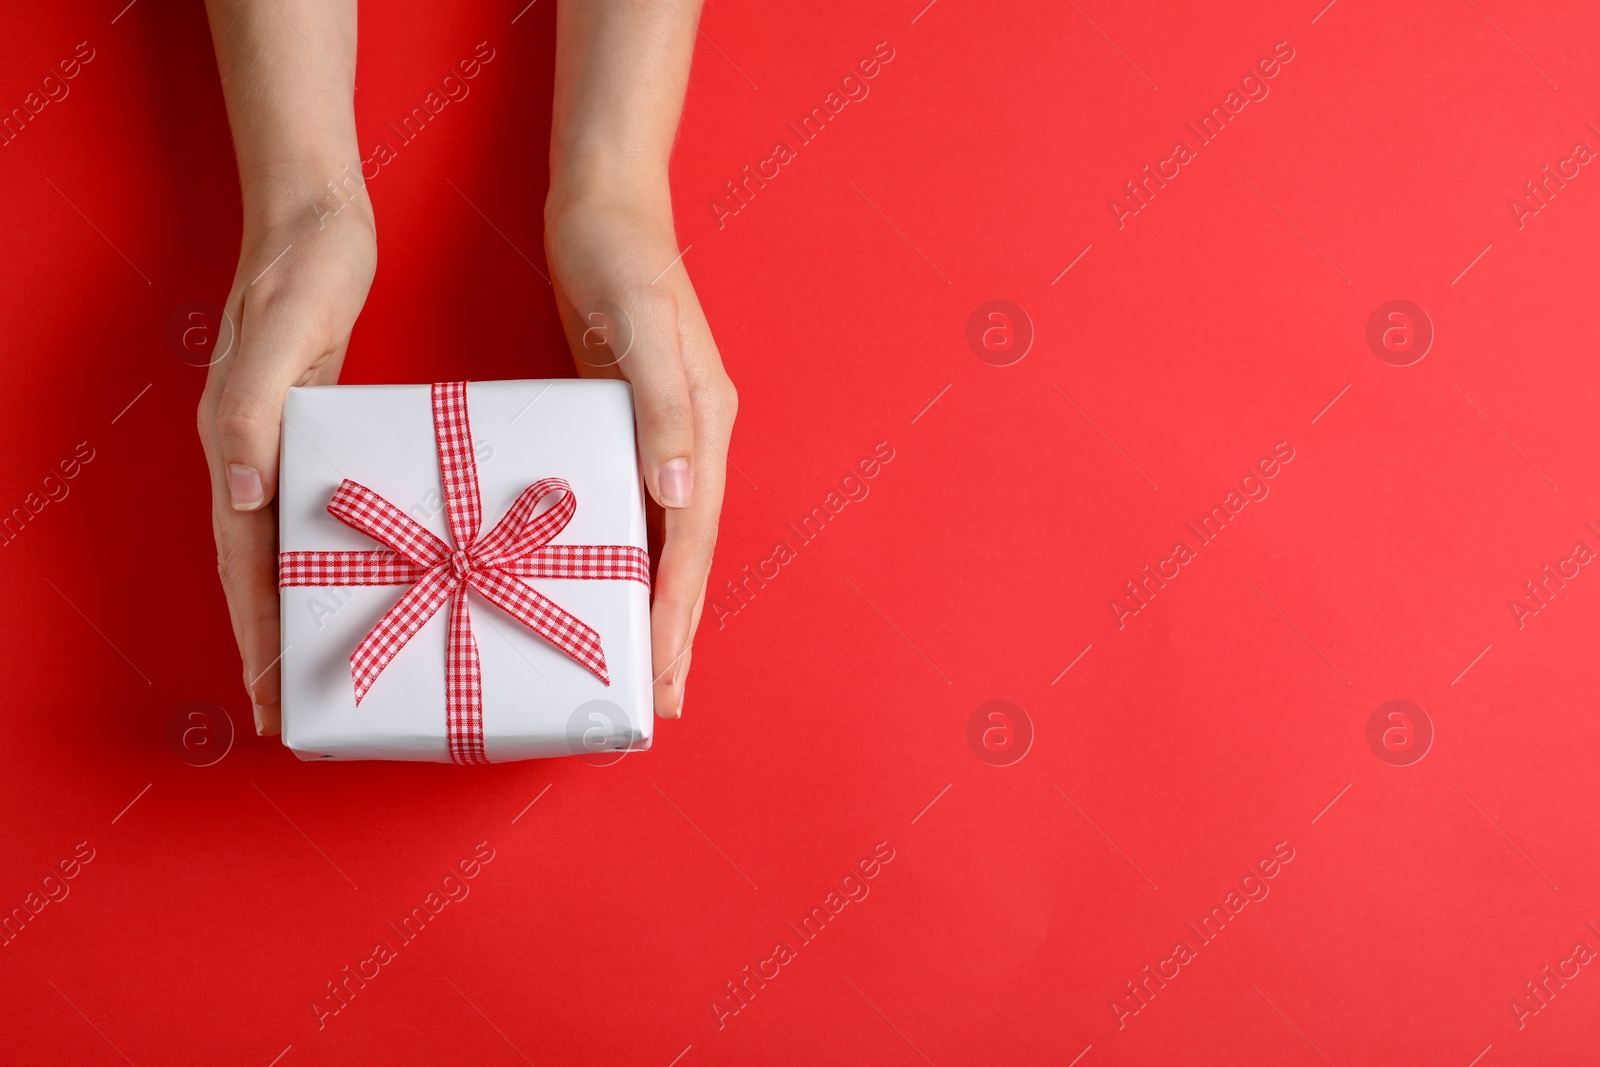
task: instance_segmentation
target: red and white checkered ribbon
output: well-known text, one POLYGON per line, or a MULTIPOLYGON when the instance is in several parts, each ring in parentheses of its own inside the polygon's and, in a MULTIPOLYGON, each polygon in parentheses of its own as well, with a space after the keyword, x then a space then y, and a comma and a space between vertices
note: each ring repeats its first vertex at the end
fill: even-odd
POLYGON ((619 545, 549 545, 574 516, 577 502, 569 484, 560 478, 544 478, 527 487, 492 531, 480 538, 482 519, 480 490, 468 416, 466 382, 433 384, 432 407, 449 528, 456 550, 372 490, 345 478, 328 506, 329 513, 388 548, 374 551, 296 551, 279 553, 279 587, 407 585, 411 587, 362 641, 350 658, 357 705, 408 640, 447 602, 451 605, 447 673, 447 731, 450 755, 457 764, 485 764, 479 656, 471 625, 467 593, 470 587, 608 684, 609 677, 599 635, 589 626, 516 578, 635 580, 649 587, 649 558, 642 548, 619 545), (554 505, 535 515, 538 504, 554 494, 554 505))

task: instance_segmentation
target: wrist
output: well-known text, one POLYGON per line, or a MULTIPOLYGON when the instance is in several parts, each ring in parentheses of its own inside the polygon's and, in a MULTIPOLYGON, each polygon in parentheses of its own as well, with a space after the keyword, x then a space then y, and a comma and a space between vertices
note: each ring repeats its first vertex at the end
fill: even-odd
POLYGON ((275 158, 239 168, 245 232, 260 232, 307 223, 325 225, 329 217, 348 215, 372 223, 373 213, 358 154, 353 147, 346 153, 334 152, 275 158))
POLYGON ((569 152, 552 159, 550 185, 545 207, 546 222, 593 208, 623 210, 630 214, 671 220, 671 201, 666 158, 655 159, 650 153, 631 154, 613 151, 569 152))

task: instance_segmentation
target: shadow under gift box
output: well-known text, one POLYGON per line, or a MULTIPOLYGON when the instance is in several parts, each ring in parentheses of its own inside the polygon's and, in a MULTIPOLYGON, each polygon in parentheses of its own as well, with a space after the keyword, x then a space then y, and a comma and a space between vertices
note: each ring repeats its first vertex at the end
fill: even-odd
MULTIPOLYGON (((648 588, 636 580, 516 578, 599 632, 610 685, 473 590, 467 598, 481 666, 484 751, 495 762, 650 746, 653 720, 648 588)), ((450 606, 447 601, 390 661, 357 707, 349 656, 410 586, 282 587, 282 741, 302 759, 378 759, 452 762, 447 739, 446 682, 450 606)), ((469 382, 467 404, 482 505, 481 538, 493 530, 520 494, 542 478, 564 478, 576 499, 576 513, 550 544, 647 546, 630 385, 619 380, 558 380, 469 382)), ((369 551, 384 547, 328 513, 327 506, 345 478, 371 489, 454 549, 445 507, 430 385, 293 387, 285 400, 278 495, 280 551, 369 551)))

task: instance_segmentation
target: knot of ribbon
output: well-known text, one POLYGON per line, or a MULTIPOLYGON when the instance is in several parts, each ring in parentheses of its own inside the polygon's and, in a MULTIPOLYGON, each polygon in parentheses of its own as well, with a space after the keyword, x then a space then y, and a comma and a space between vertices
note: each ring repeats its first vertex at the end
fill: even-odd
POLYGON ((643 548, 621 545, 550 545, 577 511, 572 487, 561 478, 541 478, 522 492, 495 528, 483 536, 480 488, 468 417, 465 381, 432 385, 433 418, 449 528, 454 549, 376 492, 346 478, 327 506, 328 513, 386 547, 371 551, 296 551, 279 553, 279 586, 411 586, 350 654, 350 666, 358 705, 387 666, 421 627, 447 603, 451 604, 447 659, 447 733, 451 758, 458 764, 488 764, 483 744, 481 674, 467 596, 469 587, 610 686, 609 674, 598 632, 517 578, 631 580, 649 586, 649 558, 643 548), (554 495, 554 503, 540 513, 539 504, 554 495))

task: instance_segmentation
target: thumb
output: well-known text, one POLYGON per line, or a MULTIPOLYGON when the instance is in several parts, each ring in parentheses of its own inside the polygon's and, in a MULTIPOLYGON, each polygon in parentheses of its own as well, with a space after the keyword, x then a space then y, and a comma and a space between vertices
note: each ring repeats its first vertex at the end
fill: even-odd
POLYGON ((681 509, 689 505, 694 489, 695 435, 690 392, 684 369, 677 300, 669 290, 654 287, 643 290, 623 307, 631 323, 632 349, 618 365, 624 377, 632 384, 638 430, 641 465, 647 488, 655 502, 666 508, 681 509))
POLYGON ((237 359, 223 382, 215 411, 215 427, 228 501, 236 511, 256 511, 266 506, 275 496, 283 400, 288 388, 305 379, 308 370, 325 354, 306 316, 297 315, 290 309, 280 307, 252 315, 247 307, 241 325, 241 339, 237 359))

